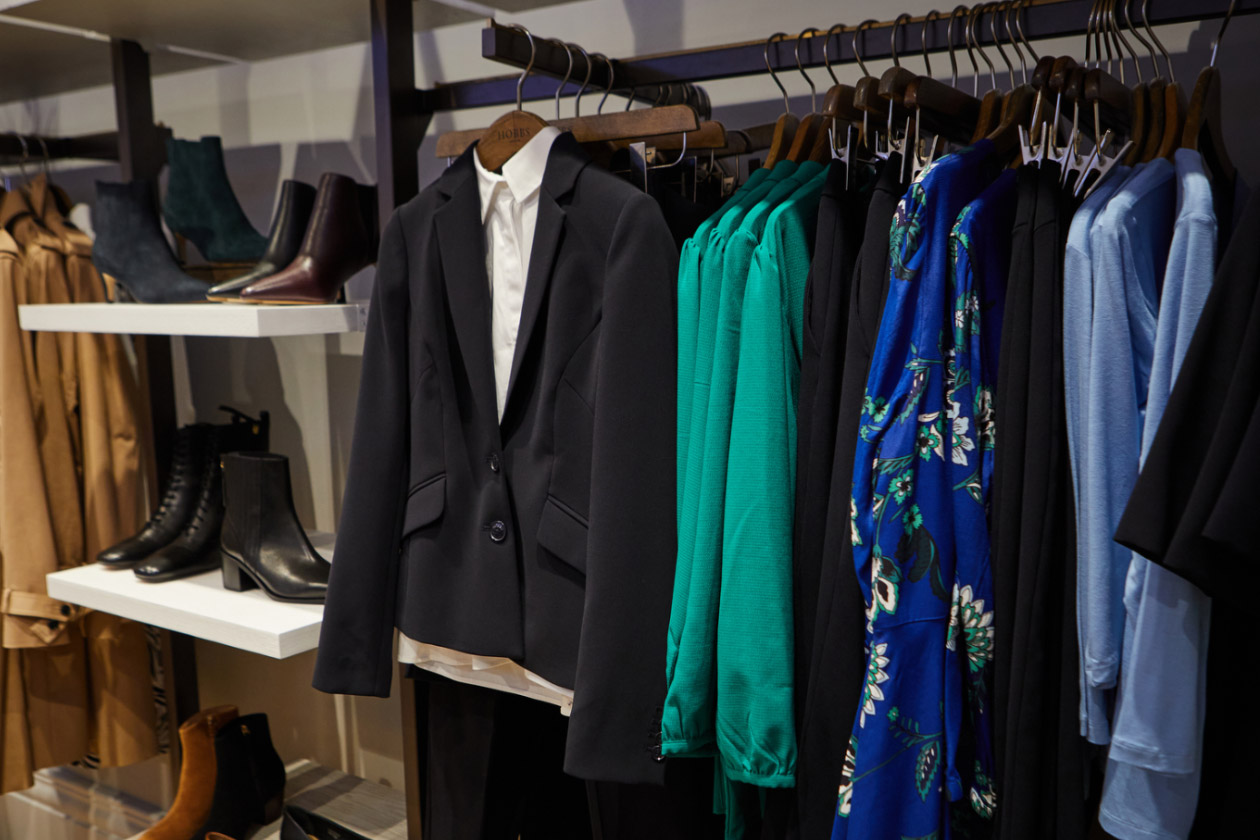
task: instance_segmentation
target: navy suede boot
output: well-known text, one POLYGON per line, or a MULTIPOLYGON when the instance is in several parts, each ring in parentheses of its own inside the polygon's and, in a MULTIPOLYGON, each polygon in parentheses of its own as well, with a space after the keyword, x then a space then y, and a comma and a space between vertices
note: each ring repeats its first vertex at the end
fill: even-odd
POLYGON ((97 182, 93 221, 96 236, 92 253, 93 262, 99 272, 113 282, 118 299, 128 296, 145 303, 165 303, 204 301, 207 285, 185 274, 180 268, 162 230, 156 207, 156 189, 151 181, 138 180, 128 183, 97 182))
POLYGON ((170 174, 164 206, 164 217, 170 230, 192 241, 207 260, 214 262, 255 262, 263 256, 268 240, 250 224, 236 197, 227 176, 220 138, 208 135, 199 141, 167 139, 167 151, 170 174))

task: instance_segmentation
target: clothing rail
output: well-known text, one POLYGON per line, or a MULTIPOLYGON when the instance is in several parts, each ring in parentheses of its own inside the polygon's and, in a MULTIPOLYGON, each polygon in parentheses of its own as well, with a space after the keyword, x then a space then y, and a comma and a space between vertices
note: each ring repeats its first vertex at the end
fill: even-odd
POLYGON ((107 160, 119 160, 119 140, 116 130, 74 137, 42 137, 28 135, 0 134, 0 162, 7 164, 25 163, 37 166, 46 160, 73 158, 107 160))
MULTIPOLYGON (((657 86, 765 74, 765 39, 612 61, 614 92, 637 90, 636 98, 655 101, 657 86)), ((444 84, 417 92, 418 110, 427 113, 515 103, 518 74, 444 84)), ((1021 29, 1029 41, 1084 35, 1093 0, 1034 0, 1019 11, 1021 29)), ((541 33, 533 33, 535 61, 521 93, 524 100, 543 100, 555 96, 555 79, 563 78, 570 62, 564 48, 541 33)), ((818 21, 822 28, 800 40, 800 63, 807 68, 824 66, 823 46, 827 43, 827 59, 833 64, 854 63, 853 34, 858 21, 850 21, 827 37, 828 22, 818 21)), ((1147 10, 1151 26, 1224 18, 1230 6, 1230 0, 1151 0, 1147 10)), ((531 61, 530 38, 517 29, 492 22, 482 31, 482 52, 484 58, 523 68, 531 61)), ((858 44, 863 61, 891 58, 891 20, 864 28, 858 44)), ((912 62, 922 55, 923 15, 899 25, 897 55, 912 62)), ((769 45, 768 56, 775 71, 796 71, 796 33, 769 45)), ((948 51, 949 14, 943 13, 925 26, 929 55, 948 51)), ((595 58, 586 95, 600 98, 608 84, 608 66, 595 58)), ((587 70, 581 51, 574 50, 572 78, 563 93, 575 94, 587 70)), ((994 44, 989 23, 996 5, 988 4, 975 30, 981 46, 994 44)), ((955 53, 961 66, 969 66, 963 37, 966 15, 959 15, 954 26, 955 53)), ((1233 15, 1260 13, 1260 0, 1236 0, 1233 15)), ((997 12, 996 30, 1006 44, 1006 8, 997 12)), ((683 100, 680 86, 661 99, 661 105, 683 100)), ((1141 27, 1138 10, 1133 8, 1134 24, 1141 27)), ((1014 28, 1016 13, 1014 9, 1009 17, 1014 28)))

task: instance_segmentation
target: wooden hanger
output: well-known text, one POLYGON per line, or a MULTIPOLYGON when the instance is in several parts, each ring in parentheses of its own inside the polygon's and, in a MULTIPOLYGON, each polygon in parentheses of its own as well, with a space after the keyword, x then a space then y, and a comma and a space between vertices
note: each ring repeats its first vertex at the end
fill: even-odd
MULTIPOLYGON (((979 42, 977 30, 985 11, 991 4, 980 4, 969 10, 966 27, 968 53, 971 54, 973 47, 988 67, 991 87, 982 97, 976 125, 969 142, 975 144, 993 132, 1000 123, 1003 100, 1003 96, 996 86, 996 72, 993 64, 979 42)), ((975 77, 977 84, 980 74, 973 56, 972 63, 977 70, 975 77)))
POLYGON ((1190 101, 1181 141, 1181 147, 1200 151, 1212 177, 1214 188, 1232 197, 1236 176, 1236 169, 1225 146, 1222 125, 1221 84, 1220 72, 1215 65, 1220 41, 1233 14, 1236 0, 1232 0, 1213 45, 1209 63, 1199 74, 1190 101))
POLYGON ((824 65, 833 82, 824 95, 821 114, 824 119, 823 129, 815 140, 815 144, 811 152, 811 159, 818 160, 835 153, 842 130, 847 126, 861 121, 862 113, 854 105, 855 90, 853 86, 840 83, 831 67, 829 59, 829 44, 832 33, 838 29, 842 34, 845 28, 845 24, 837 24, 827 31, 823 46, 824 65))
POLYGON ((523 85, 535 62, 536 48, 532 34, 523 26, 514 23, 513 28, 526 34, 531 48, 530 60, 517 83, 517 108, 496 119, 484 132, 477 146, 477 154, 482 166, 491 171, 496 171, 535 136, 549 124, 538 115, 522 110, 523 85))
POLYGON ((927 40, 927 24, 940 16, 938 11, 932 10, 924 16, 921 38, 926 75, 917 75, 898 67, 886 71, 880 82, 880 93, 914 113, 928 131, 956 142, 967 142, 974 132, 981 108, 981 101, 957 88, 957 67, 952 38, 952 16, 947 32, 949 54, 953 76, 951 85, 940 82, 932 78, 927 40))
POLYGON ((805 28, 797 37, 794 49, 794 55, 799 71, 806 81, 810 89, 811 111, 800 121, 787 154, 787 159, 800 164, 813 158, 819 138, 825 135, 826 121, 822 114, 817 111, 817 96, 816 87, 801 63, 799 52, 802 38, 807 34, 816 32, 811 28, 805 28))
MULTIPOLYGON (((572 133, 576 141, 583 144, 595 144, 698 131, 702 126, 692 106, 682 104, 632 110, 603 112, 604 105, 613 88, 614 71, 612 62, 599 52, 588 57, 588 80, 590 58, 600 58, 608 64, 609 81, 595 115, 580 116, 580 100, 585 84, 575 97, 575 117, 548 121, 544 124, 572 133)), ((436 157, 455 158, 475 142, 479 142, 478 151, 480 157, 483 150, 482 139, 490 129, 468 129, 441 134, 436 145, 436 157)), ((710 127, 709 134, 688 139, 693 148, 706 148, 713 131, 710 127)), ((519 95, 524 76, 517 86, 519 95)), ((562 87, 557 87, 557 100, 562 87)))
POLYGON ((779 32, 769 36, 763 48, 763 58, 773 81, 782 93, 785 111, 775 122, 771 141, 763 164, 764 168, 771 168, 786 157, 799 124, 799 119, 791 113, 790 101, 786 89, 779 80, 770 62, 768 53, 770 44, 776 39, 787 38, 786 33, 779 32))

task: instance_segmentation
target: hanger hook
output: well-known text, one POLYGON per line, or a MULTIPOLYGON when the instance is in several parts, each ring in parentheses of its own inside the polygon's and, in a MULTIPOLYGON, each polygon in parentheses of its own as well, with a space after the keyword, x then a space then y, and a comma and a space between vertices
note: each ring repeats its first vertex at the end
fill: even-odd
POLYGON ((995 66, 984 50, 979 37, 979 32, 983 22, 982 19, 989 4, 980 4, 973 8, 970 14, 975 16, 969 18, 969 33, 976 50, 988 68, 990 77, 991 89, 996 89, 996 71, 995 66))
POLYGON ((657 86, 657 96, 653 103, 652 107, 659 107, 671 98, 673 85, 672 83, 665 83, 657 86))
POLYGON ((958 6, 951 13, 948 19, 947 26, 947 44, 951 68, 951 86, 957 87, 958 75, 958 68, 955 50, 954 33, 954 25, 957 13, 965 7, 958 6))
MULTIPOLYGON (((1127 25, 1131 33, 1147 51, 1151 62, 1153 79, 1159 76, 1159 70, 1155 51, 1153 46, 1141 33, 1134 25, 1132 19, 1130 10, 1134 0, 1124 0, 1124 14, 1127 25)), ((1141 80, 1141 72, 1139 67, 1139 80, 1141 80)))
POLYGON ((897 36, 899 28, 903 20, 908 21, 912 19, 910 13, 901 13, 894 21, 891 28, 890 37, 890 50, 893 63, 895 67, 900 67, 899 58, 897 52, 897 36))
POLYGON ((1232 0, 1217 35, 1212 44, 1212 49, 1209 66, 1215 67, 1218 48, 1221 40, 1231 19, 1234 12, 1237 0, 1232 0))
POLYGON ((811 28, 806 28, 798 34, 794 47, 794 57, 798 67, 798 70, 805 79, 810 89, 811 101, 811 113, 816 113, 816 89, 815 85, 804 69, 800 57, 800 47, 803 37, 808 33, 812 33, 816 34, 818 30, 811 28))
POLYGON ((613 88, 615 77, 615 72, 613 63, 604 53, 591 53, 591 58, 600 58, 605 62, 608 68, 608 82, 597 108, 597 114, 601 114, 605 103, 613 88))
POLYGON ((584 48, 575 43, 571 43, 566 45, 578 51, 582 54, 586 68, 586 72, 582 83, 579 89, 575 95, 574 108, 574 117, 580 117, 580 104, 581 98, 589 85, 593 71, 593 66, 590 56, 584 48))
POLYGON ((574 65, 574 60, 573 53, 568 44, 562 41, 555 39, 547 39, 565 50, 568 61, 568 66, 565 74, 556 89, 555 94, 555 105, 556 119, 560 120, 560 101, 563 90, 571 78, 574 65))
POLYGON ((771 43, 778 39, 787 38, 786 34, 782 32, 778 32, 773 34, 767 39, 763 48, 763 57, 767 68, 774 82, 781 92, 783 97, 785 113, 790 115, 791 111, 788 94, 786 89, 777 76, 771 64, 769 57, 769 48, 771 43))
POLYGON ((1027 66, 1024 54, 1018 40, 1012 33, 1011 17, 1013 12, 1019 5, 1022 0, 1016 0, 1007 4, 1004 19, 1004 27, 1006 32, 1007 38, 1015 52, 1021 65, 1021 79, 1025 85, 1028 81, 1027 66))
POLYGON ((846 24, 840 23, 831 27, 826 34, 823 47, 823 55, 825 68, 832 79, 834 84, 839 84, 838 79, 831 67, 828 52, 829 43, 832 33, 839 29, 842 35, 846 24))
POLYGON ((1150 23, 1147 12, 1150 0, 1143 0, 1141 9, 1143 20, 1143 24, 1148 36, 1162 55, 1164 59, 1166 69, 1170 82, 1176 83, 1175 75, 1169 53, 1156 34, 1150 23))
MULTIPOLYGON (((1137 54, 1124 34, 1123 28, 1116 11, 1117 0, 1110 0, 1110 15, 1114 32, 1118 42, 1124 51, 1128 53, 1133 63, 1138 82, 1143 83, 1144 79, 1140 64, 1140 60, 1137 54)), ((1126 13, 1129 0, 1124 0, 1126 13)), ((1121 63, 1121 71, 1123 74, 1123 57, 1121 63)))
MULTIPOLYGON (((928 24, 935 20, 939 20, 941 16, 938 10, 933 9, 926 13, 922 22, 921 35, 921 42, 923 58, 925 63, 926 75, 931 78, 932 74, 928 52, 928 24)), ((951 60, 952 58, 952 49, 951 51, 951 60)))
MULTIPOLYGON (((978 94, 979 69, 974 54, 970 36, 968 30, 971 14, 971 9, 964 5, 959 5, 951 12, 948 35, 951 45, 953 41, 953 29, 954 21, 960 12, 966 15, 964 19, 964 45, 968 54, 968 58, 973 68, 973 96, 978 94)), ((954 69, 956 82, 957 67, 955 62, 954 69)))
POLYGON ((652 169, 666 169, 678 166, 685 158, 687 154, 687 132, 682 132, 682 149, 678 157, 670 163, 653 166, 652 169))
POLYGON ((527 28, 520 24, 512 24, 508 27, 524 33, 529 41, 531 52, 529 61, 517 82, 516 95, 516 103, 518 111, 523 110, 523 86, 526 79, 529 75, 535 63, 536 55, 536 46, 534 38, 527 28))
POLYGON ((50 157, 48 146, 43 136, 37 135, 33 138, 38 141, 42 149, 43 154, 42 167, 46 177, 50 177, 49 171, 50 157))
POLYGON ((1002 2, 994 2, 985 5, 991 9, 990 28, 990 33, 999 54, 1006 65, 1008 70, 1009 79, 1012 89, 1016 86, 1013 70, 1013 67, 1002 45, 997 29, 997 24, 998 18, 1007 4, 1002 2))
POLYGON ((863 31, 876 23, 875 19, 869 19, 859 24, 855 30, 852 39, 852 46, 855 57, 861 71, 864 76, 869 76, 866 66, 860 54, 858 46, 859 39, 862 35, 863 31))
POLYGON ((1016 30, 1020 39, 1034 62, 1040 61, 1039 56, 1032 46, 1024 31, 1022 22, 1025 12, 1026 7, 1032 3, 1032 0, 1023 0, 1017 3, 1017 9, 1015 17, 1015 22, 1016 30))

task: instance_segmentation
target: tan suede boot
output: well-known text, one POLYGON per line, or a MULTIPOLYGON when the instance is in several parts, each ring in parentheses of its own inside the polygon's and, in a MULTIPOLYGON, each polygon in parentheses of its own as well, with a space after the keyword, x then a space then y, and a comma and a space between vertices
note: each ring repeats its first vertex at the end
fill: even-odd
POLYGON ((193 835, 208 816, 213 798, 216 780, 215 735, 224 724, 238 717, 237 706, 226 705, 198 712, 181 725, 179 733, 182 750, 182 758, 178 788, 174 803, 164 818, 141 836, 140 840, 194 840, 193 835))

